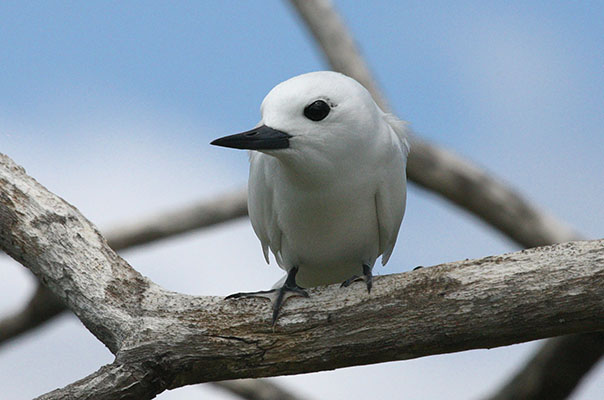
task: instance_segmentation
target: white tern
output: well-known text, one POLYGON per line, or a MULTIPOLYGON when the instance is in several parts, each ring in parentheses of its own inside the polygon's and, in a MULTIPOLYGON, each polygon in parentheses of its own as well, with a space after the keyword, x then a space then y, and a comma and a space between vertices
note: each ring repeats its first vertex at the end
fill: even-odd
POLYGON ((377 258, 381 255, 384 266, 392 253, 405 210, 406 194, 406 163, 409 149, 406 124, 392 115, 382 111, 365 88, 352 78, 336 72, 320 71, 297 76, 279 84, 271 90, 262 102, 260 123, 252 130, 214 140, 213 145, 251 150, 248 195, 248 208, 252 226, 261 243, 265 259, 269 262, 269 248, 274 255, 279 267, 287 272, 279 287, 268 291, 235 294, 228 297, 268 297, 273 304, 273 325, 278 317, 281 305, 291 295, 308 296, 304 288, 341 282, 344 287, 357 280, 365 281, 368 292, 372 286, 372 269, 377 258))

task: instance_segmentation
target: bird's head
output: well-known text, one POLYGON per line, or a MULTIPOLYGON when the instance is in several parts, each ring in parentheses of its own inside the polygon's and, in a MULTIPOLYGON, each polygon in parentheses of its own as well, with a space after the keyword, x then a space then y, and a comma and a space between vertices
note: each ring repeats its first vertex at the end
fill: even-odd
POLYGON ((249 131, 216 139, 211 144, 232 148, 256 150, 280 158, 289 158, 311 153, 328 157, 337 156, 339 152, 350 152, 350 148, 357 148, 361 150, 372 142, 383 126, 387 124, 385 115, 376 104, 367 90, 355 80, 337 72, 321 71, 300 75, 283 82, 274 87, 265 98, 261 107, 262 118, 257 127, 249 131))

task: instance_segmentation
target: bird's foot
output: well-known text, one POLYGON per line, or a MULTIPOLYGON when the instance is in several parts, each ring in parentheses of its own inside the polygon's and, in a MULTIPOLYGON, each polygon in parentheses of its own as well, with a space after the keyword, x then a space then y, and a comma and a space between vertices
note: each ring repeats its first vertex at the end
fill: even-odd
POLYGON ((365 281, 368 292, 369 294, 371 291, 373 280, 371 269, 367 264, 363 264, 363 275, 361 276, 355 275, 345 281, 341 285, 341 287, 347 287, 351 284, 356 281, 365 281))
POLYGON ((287 279, 282 287, 275 289, 263 291, 243 293, 236 293, 228 296, 224 299, 247 298, 263 298, 268 299, 271 303, 273 312, 272 315, 272 325, 274 326, 278 318, 281 306, 285 303, 285 301, 291 297, 299 296, 308 298, 309 296, 306 291, 295 283, 295 276, 297 272, 297 267, 293 267, 288 273, 287 279))

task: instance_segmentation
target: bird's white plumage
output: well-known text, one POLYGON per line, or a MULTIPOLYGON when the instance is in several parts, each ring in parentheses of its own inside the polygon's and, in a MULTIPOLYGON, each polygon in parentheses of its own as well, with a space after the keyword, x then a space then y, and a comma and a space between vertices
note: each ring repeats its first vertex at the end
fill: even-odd
POLYGON ((262 124, 291 135, 289 148, 284 149, 252 151, 250 155, 250 167, 248 207, 253 228, 261 243, 267 263, 269 248, 284 271, 298 266, 296 282, 303 287, 341 282, 355 274, 362 275, 362 264, 372 267, 380 254, 384 265, 392 253, 405 209, 406 187, 406 161, 409 150, 405 124, 395 117, 380 110, 364 87, 354 80, 339 73, 322 71, 300 75, 278 85, 267 95, 262 104, 262 124), (303 111, 305 107, 318 99, 328 102, 332 110, 322 121, 313 121, 305 117, 303 111))

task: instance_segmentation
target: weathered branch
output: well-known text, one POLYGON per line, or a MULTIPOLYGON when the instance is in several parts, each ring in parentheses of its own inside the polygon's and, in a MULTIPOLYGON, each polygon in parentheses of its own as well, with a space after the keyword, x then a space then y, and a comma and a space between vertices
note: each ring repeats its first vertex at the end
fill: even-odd
MULTIPOLYGON (((211 201, 200 202, 191 206, 159 215, 109 231, 107 240, 111 248, 115 250, 123 250, 197 229, 213 225, 247 215, 247 201, 245 189, 212 199, 211 201)), ((0 344, 34 328, 66 310, 64 303, 43 285, 38 285, 36 291, 24 309, 10 316, 0 320, 0 344)), ((269 400, 274 399, 297 399, 292 393, 267 381, 245 380, 216 382, 216 386, 247 399, 269 400)), ((108 373, 107 368, 100 370, 104 373, 108 373)))
POLYGON ((0 154, 0 238, 3 250, 17 261, 26 266, 72 310, 95 336, 115 352, 119 344, 132 328, 133 315, 124 309, 124 304, 118 304, 126 294, 119 292, 125 288, 119 281, 137 282, 143 286, 148 284, 145 278, 127 266, 126 262, 113 252, 96 228, 73 207, 58 197, 50 193, 5 155, 0 154), (74 261, 75 254, 80 264, 79 274, 73 273, 68 265, 74 261))
POLYGON ((54 399, 86 393, 89 398, 108 399, 124 394, 139 398, 150 398, 163 390, 189 384, 221 380, 311 372, 479 348, 499 346, 563 334, 604 330, 604 240, 569 243, 476 260, 468 260, 376 279, 371 296, 359 287, 344 289, 333 286, 311 289, 311 300, 292 299, 285 306, 277 328, 271 328, 269 304, 253 300, 227 301, 217 297, 195 297, 168 292, 142 277, 113 252, 91 224, 74 208, 47 191, 7 157, 0 155, 0 247, 39 276, 84 322, 90 330, 116 354, 116 361, 84 379, 42 398, 54 399), (358 324, 359 315, 363 316, 363 325, 358 324))
MULTIPOLYGON (((451 201, 474 214, 524 247, 530 247, 582 239, 579 235, 563 223, 541 212, 514 191, 480 169, 450 152, 421 140, 415 136, 411 140, 412 149, 407 168, 409 179, 451 201)), ((365 86, 384 110, 389 110, 388 103, 382 96, 350 33, 329 0, 290 0, 321 48, 333 69, 355 78, 365 86)), ((528 392, 524 385, 527 381, 520 376, 548 376, 551 364, 539 362, 542 357, 560 360, 557 369, 587 372, 604 354, 602 347, 593 345, 593 341, 587 335, 573 335, 564 339, 566 346, 545 346, 502 390, 510 400, 521 398, 528 392)), ((578 378, 557 381, 570 385, 563 392, 570 393, 580 379, 578 378)), ((530 388, 533 394, 547 391, 547 381, 540 379, 541 388, 530 388)))
MULTIPOLYGON (((199 202, 190 206, 159 214, 137 222, 128 224, 109 230, 106 237, 110 247, 116 251, 121 251, 152 242, 235 219, 247 215, 247 199, 245 190, 239 190, 207 201, 199 202)), ((35 328, 57 315, 66 310, 65 305, 47 289, 39 284, 30 301, 20 310, 0 320, 0 346, 4 343, 27 331, 35 328)))

